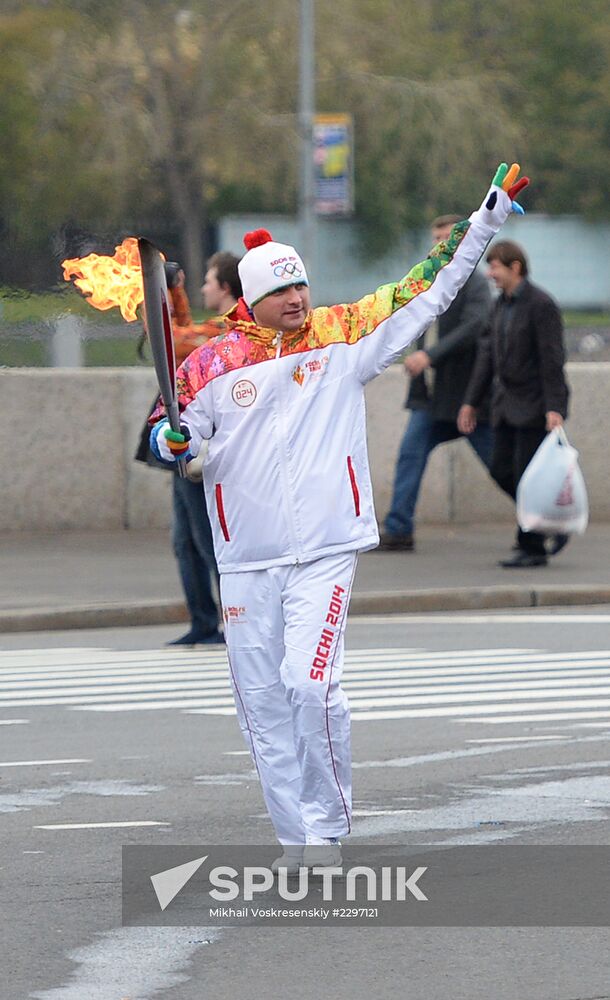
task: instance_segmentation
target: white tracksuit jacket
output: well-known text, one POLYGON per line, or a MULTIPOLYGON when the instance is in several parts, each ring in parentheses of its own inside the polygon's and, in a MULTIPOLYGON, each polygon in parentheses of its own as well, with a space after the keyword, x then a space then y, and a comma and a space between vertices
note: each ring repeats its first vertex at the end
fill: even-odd
MULTIPOLYGON (((496 187, 497 199, 493 212, 482 207, 466 222, 456 225, 449 240, 436 246, 429 257, 399 282, 386 285, 354 304, 315 308, 297 334, 280 334, 257 327, 240 305, 225 317, 226 332, 193 352, 177 372, 181 421, 189 427, 195 454, 205 438, 210 444, 203 468, 206 496, 220 574, 307 562, 339 552, 370 549, 379 543, 367 453, 364 385, 383 370, 446 309, 473 270, 488 243, 512 210, 509 196, 496 187)), ((155 442, 162 457, 171 457, 162 433, 155 442)), ((163 411, 157 411, 150 421, 158 420, 163 411)))
MULTIPOLYGON (((351 767, 349 706, 340 685, 346 617, 358 550, 375 547, 378 536, 366 447, 364 385, 393 361, 447 307, 471 273, 489 241, 512 210, 509 196, 495 187, 496 204, 492 212, 482 207, 401 281, 384 286, 355 304, 313 309, 301 330, 283 336, 256 326, 241 303, 225 319, 227 331, 193 352, 178 370, 178 387, 181 417, 191 433, 195 454, 205 438, 211 442, 204 464, 204 481, 219 570, 230 671, 239 723, 257 769, 277 837, 284 845, 302 845, 307 839, 339 837, 349 831, 351 819, 351 767)), ((150 437, 162 457, 171 458, 160 424, 150 437)))

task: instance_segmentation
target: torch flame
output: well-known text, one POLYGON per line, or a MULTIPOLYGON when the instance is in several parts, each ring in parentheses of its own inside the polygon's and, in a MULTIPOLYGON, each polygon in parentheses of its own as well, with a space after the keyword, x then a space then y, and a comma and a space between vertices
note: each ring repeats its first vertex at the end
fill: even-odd
POLYGON ((73 279, 75 284, 87 297, 89 304, 100 310, 107 310, 118 305, 124 320, 131 322, 137 319, 137 307, 144 301, 142 274, 137 239, 128 236, 115 250, 113 257, 92 253, 83 258, 67 259, 62 262, 65 281, 73 279))

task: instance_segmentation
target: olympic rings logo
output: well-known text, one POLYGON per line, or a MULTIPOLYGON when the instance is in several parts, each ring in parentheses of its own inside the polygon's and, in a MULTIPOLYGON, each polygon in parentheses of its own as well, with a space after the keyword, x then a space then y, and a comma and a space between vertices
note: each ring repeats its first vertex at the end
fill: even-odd
POLYGON ((273 273, 276 277, 281 279, 294 278, 299 278, 302 274, 302 270, 295 264, 290 262, 284 263, 286 264, 276 266, 273 273))

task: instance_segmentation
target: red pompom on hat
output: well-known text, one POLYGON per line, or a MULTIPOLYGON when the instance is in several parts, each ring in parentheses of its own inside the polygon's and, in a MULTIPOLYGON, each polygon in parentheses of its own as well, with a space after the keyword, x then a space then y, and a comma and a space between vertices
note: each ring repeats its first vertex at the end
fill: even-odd
POLYGON ((247 251, 238 265, 244 300, 249 308, 266 296, 287 286, 299 284, 308 285, 309 283, 304 263, 294 247, 274 241, 268 230, 260 228, 245 234, 243 241, 247 251))
POLYGON ((269 242, 273 242, 272 237, 268 230, 262 228, 247 233, 244 235, 243 240, 244 245, 248 251, 258 246, 261 246, 269 242))

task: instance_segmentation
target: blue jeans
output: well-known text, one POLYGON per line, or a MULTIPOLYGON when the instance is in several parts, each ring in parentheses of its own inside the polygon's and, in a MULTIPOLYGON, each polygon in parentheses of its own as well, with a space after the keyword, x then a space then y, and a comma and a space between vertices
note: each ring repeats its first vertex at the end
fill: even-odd
POLYGON ((183 588, 192 624, 192 630, 203 637, 218 631, 219 610, 213 595, 211 582, 213 574, 218 585, 219 577, 214 552, 212 535, 202 483, 194 483, 173 474, 173 512, 172 541, 179 568, 183 588))
MULTIPOLYGON (((390 510, 385 520, 385 530, 390 534, 412 535, 414 527, 414 513, 423 476, 429 456, 438 444, 462 437, 454 421, 434 420, 427 411, 418 409, 410 411, 410 419, 401 443, 395 474, 393 496, 390 510)), ((493 443, 493 430, 487 423, 477 424, 475 431, 467 439, 483 463, 489 470, 493 443)))

